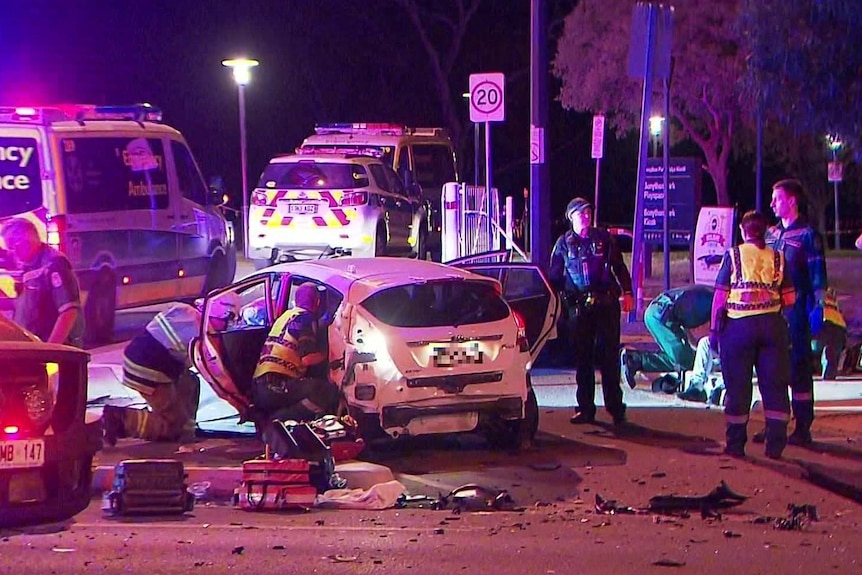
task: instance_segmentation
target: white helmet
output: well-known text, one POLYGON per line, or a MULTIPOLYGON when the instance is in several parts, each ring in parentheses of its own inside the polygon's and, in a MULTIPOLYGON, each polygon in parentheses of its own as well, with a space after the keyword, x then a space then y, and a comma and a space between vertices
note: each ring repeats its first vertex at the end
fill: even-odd
POLYGON ((210 318, 215 318, 228 320, 235 319, 239 316, 240 300, 239 296, 234 292, 228 292, 218 296, 211 302, 209 310, 210 314, 210 318))

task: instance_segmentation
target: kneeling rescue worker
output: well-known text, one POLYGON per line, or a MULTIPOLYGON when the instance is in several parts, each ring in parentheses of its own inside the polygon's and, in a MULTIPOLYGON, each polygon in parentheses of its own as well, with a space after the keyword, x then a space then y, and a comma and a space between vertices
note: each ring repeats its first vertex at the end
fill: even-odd
MULTIPOLYGON (((183 303, 177 303, 151 320, 142 333, 131 340, 124 350, 123 385, 140 393, 147 403, 149 409, 106 405, 103 412, 103 422, 106 444, 115 445, 118 438, 137 437, 152 441, 191 441, 194 437, 200 388, 198 377, 188 371, 191 366, 188 349, 191 339, 199 334, 202 320, 201 312, 197 307, 183 303)), ((210 308, 210 327, 217 331, 224 331, 230 323, 238 317, 240 303, 237 294, 228 292, 213 301, 210 308)))
POLYGON ((747 428, 753 392, 752 371, 756 370, 759 389, 764 403, 766 456, 775 459, 780 458, 787 442, 787 429, 790 416, 790 402, 788 392, 790 384, 790 335, 788 326, 781 313, 782 308, 791 307, 795 300, 795 291, 789 274, 785 273, 785 255, 766 246, 765 237, 768 223, 764 215, 750 210, 742 217, 740 227, 744 243, 725 252, 716 280, 709 343, 719 351, 725 387, 726 453, 733 456, 743 456, 747 437, 747 428))
POLYGON ((634 308, 630 274, 613 237, 608 230, 592 226, 592 204, 583 198, 577 197, 569 202, 565 213, 573 228, 558 238, 552 251, 549 278, 561 295, 566 316, 566 327, 574 346, 577 388, 577 414, 570 419, 572 424, 591 424, 595 422, 595 375, 596 363, 600 369, 605 408, 611 416, 615 425, 622 425, 625 421, 625 406, 621 389, 618 357, 620 346, 620 295, 623 299, 622 310, 628 312, 634 308))
POLYGON ((307 376, 308 369, 327 360, 325 352, 319 349, 316 323, 322 312, 317 286, 310 282, 299 285, 294 296, 295 306, 284 312, 273 325, 266 339, 254 374, 252 398, 254 407, 262 421, 255 421, 259 429, 271 419, 309 421, 327 413, 333 413, 337 407, 339 398, 339 389, 326 379, 307 376))

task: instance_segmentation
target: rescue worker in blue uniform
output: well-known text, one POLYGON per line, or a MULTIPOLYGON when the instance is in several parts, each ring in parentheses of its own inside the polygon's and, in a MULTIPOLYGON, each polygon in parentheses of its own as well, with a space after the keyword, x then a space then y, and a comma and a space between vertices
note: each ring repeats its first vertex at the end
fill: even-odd
POLYGON ((294 298, 295 306, 283 313, 273 325, 266 339, 253 377, 252 400, 255 411, 265 420, 256 422, 259 428, 269 420, 275 419, 284 420, 309 421, 327 413, 333 413, 339 402, 339 389, 326 379, 308 376, 309 368, 322 363, 328 359, 318 344, 317 323, 322 311, 321 301, 316 286, 311 282, 298 285, 294 298))
MULTIPOLYGON (((689 330, 707 324, 710 318, 714 288, 710 286, 693 284, 668 290, 660 294, 650 302, 644 313, 645 326, 659 346, 660 352, 652 352, 624 349, 620 355, 621 369, 624 380, 631 388, 635 387, 635 371, 656 372, 686 371, 694 368, 695 350, 690 341, 689 330)), ((682 399, 701 400, 694 394, 690 394, 682 399)), ((707 399, 704 392, 700 393, 704 393, 703 402, 707 399)))
POLYGON ((84 327, 79 285, 70 263, 63 254, 41 241, 36 225, 24 218, 13 218, 4 223, 1 234, 8 250, 20 264, 22 275, 22 286, 16 299, 13 320, 46 342, 70 345, 81 347, 84 327))
MULTIPOLYGON (((818 328, 822 324, 825 305, 827 283, 827 272, 822 238, 807 222, 800 212, 804 199, 804 192, 799 180, 785 179, 773 185, 771 207, 780 222, 768 230, 765 241, 769 247, 783 252, 787 262, 787 272, 790 276, 796 292, 796 303, 784 313, 791 332, 791 404, 795 422, 794 430, 788 439, 789 443, 795 445, 809 445, 812 441, 810 429, 814 419, 813 369, 811 351, 812 319, 818 328)), ((755 443, 764 440, 762 433, 754 437, 755 443)))
POLYGON ((820 366, 822 378, 826 380, 833 380, 837 378, 841 356, 846 344, 846 336, 847 332, 846 321, 841 312, 836 292, 833 288, 828 288, 825 303, 822 327, 815 335, 811 343, 815 367, 820 366))
POLYGON ((634 304, 630 275, 615 240, 608 230, 592 226, 592 203, 577 196, 566 207, 566 216, 573 228, 558 238, 552 251, 549 275, 550 280, 561 296, 566 317, 564 324, 574 348, 577 387, 576 398, 577 402, 576 413, 570 420, 572 424, 590 424, 595 422, 595 372, 597 366, 600 370, 605 409, 612 416, 615 426, 625 422, 625 406, 621 389, 618 359, 620 344, 620 297, 622 296, 622 311, 632 311, 634 304))
POLYGON ((743 216, 740 226, 744 242, 725 253, 716 280, 710 329, 710 345, 719 352, 725 388, 726 453, 733 456, 744 456, 747 439, 747 426, 753 394, 752 370, 756 369, 759 390, 764 404, 766 456, 775 459, 780 458, 787 442, 787 428, 790 417, 788 390, 790 379, 789 330, 780 310, 793 305, 795 294, 789 275, 785 273, 784 254, 766 246, 765 239, 768 223, 764 215, 751 211, 743 216))
MULTIPOLYGON (((198 307, 183 303, 176 303, 166 310, 157 314, 146 326, 143 332, 132 339, 123 351, 123 385, 140 393, 147 404, 146 408, 106 405, 103 411, 104 442, 112 446, 116 444, 118 438, 135 437, 151 441, 189 441, 194 438, 200 389, 198 376, 188 371, 191 366, 188 346, 191 340, 200 334, 202 315, 198 307)), ((236 293, 227 292, 210 303, 209 324, 214 331, 223 331, 239 314, 239 299, 236 293)))

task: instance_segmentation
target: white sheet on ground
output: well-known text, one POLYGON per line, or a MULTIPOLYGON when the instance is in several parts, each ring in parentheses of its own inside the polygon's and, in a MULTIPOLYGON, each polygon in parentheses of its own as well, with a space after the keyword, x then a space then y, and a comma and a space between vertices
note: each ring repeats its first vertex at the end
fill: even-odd
POLYGON ((314 506, 341 509, 369 509, 376 510, 389 508, 394 506, 401 495, 406 492, 406 487, 395 479, 381 484, 377 484, 366 490, 360 489, 336 489, 327 491, 317 496, 314 506))

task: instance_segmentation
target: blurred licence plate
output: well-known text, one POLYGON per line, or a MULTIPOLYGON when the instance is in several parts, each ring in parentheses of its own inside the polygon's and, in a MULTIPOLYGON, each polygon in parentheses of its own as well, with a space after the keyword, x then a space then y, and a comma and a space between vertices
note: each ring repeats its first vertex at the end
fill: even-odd
POLYGON ((451 367, 459 365, 483 364, 484 354, 479 348, 479 342, 473 342, 466 345, 455 346, 447 345, 434 345, 432 349, 432 361, 434 367, 451 367))
POLYGON ((44 463, 44 439, 29 439, 27 440, 6 440, 0 441, 0 469, 11 468, 20 468, 41 467, 44 463))
POLYGON ((284 212, 294 215, 313 215, 318 213, 318 202, 291 202, 281 201, 280 206, 284 212))

